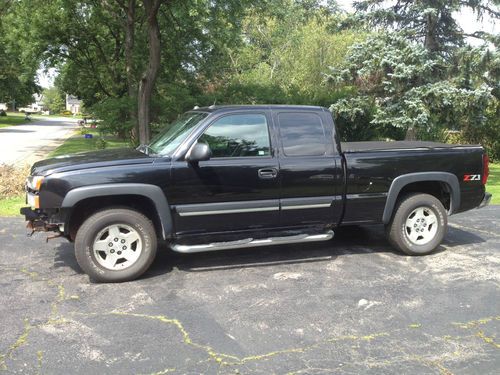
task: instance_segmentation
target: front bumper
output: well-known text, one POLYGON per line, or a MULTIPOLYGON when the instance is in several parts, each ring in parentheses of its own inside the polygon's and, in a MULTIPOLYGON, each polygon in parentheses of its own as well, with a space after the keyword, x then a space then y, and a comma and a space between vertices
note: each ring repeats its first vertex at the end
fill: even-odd
POLYGON ((61 228, 59 223, 53 223, 47 215, 41 211, 37 209, 34 210, 30 207, 24 207, 20 209, 20 213, 24 216, 26 221, 28 222, 27 227, 32 233, 36 231, 46 232, 51 231, 60 231, 61 228))
POLYGON ((492 198, 492 194, 487 192, 486 191, 482 201, 478 207, 479 208, 485 207, 485 206, 489 205, 492 198))
POLYGON ((32 210, 32 208, 30 207, 22 207, 20 210, 20 214, 24 216, 26 221, 30 221, 40 219, 41 216, 39 212, 32 210))

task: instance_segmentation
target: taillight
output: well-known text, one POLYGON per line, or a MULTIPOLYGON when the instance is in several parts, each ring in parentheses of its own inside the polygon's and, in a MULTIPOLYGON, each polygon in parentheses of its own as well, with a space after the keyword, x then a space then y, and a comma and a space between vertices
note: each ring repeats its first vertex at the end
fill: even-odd
POLYGON ((489 158, 487 154, 483 154, 483 167, 482 180, 482 184, 485 185, 486 185, 489 175, 489 158))

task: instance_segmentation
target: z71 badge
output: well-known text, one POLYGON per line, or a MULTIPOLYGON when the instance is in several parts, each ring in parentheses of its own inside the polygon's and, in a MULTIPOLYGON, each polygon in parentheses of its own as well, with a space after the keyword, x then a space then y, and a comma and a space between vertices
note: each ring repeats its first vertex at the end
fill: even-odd
POLYGON ((481 177, 482 176, 478 174, 475 174, 471 175, 464 175, 464 177, 463 181, 480 181, 481 177))

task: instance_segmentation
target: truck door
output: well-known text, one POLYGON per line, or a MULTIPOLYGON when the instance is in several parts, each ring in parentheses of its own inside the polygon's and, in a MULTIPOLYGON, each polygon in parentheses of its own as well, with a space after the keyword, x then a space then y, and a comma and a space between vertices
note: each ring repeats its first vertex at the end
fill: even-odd
POLYGON ((299 226, 333 224, 338 222, 342 209, 341 189, 342 179, 342 167, 341 158, 335 146, 333 121, 329 112, 314 110, 283 110, 273 112, 273 118, 279 129, 280 198, 281 211, 280 216, 280 222, 282 226, 299 226))
POLYGON ((271 145, 270 129, 271 119, 269 111, 251 111, 223 114, 213 120, 196 142, 208 143, 213 155, 208 161, 202 161, 194 165, 185 161, 177 161, 172 164, 173 186, 171 200, 175 205, 175 225, 177 234, 191 234, 267 228, 279 225, 279 176, 278 161, 271 145))

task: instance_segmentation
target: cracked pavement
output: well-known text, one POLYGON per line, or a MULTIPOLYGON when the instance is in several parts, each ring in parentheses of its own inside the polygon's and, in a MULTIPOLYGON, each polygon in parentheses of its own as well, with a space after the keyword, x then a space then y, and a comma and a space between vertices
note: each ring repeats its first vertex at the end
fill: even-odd
POLYGON ((27 239, 22 218, 0 218, 0 326, 0 372, 38 374, 94 373, 149 374, 332 374, 372 373, 377 374, 497 374, 500 362, 500 205, 451 216, 449 232, 443 245, 435 254, 422 257, 409 257, 393 251, 383 237, 383 227, 354 227, 339 229, 332 241, 314 244, 260 248, 188 255, 176 254, 161 248, 151 270, 139 280, 121 284, 91 284, 76 263, 72 244, 60 239, 46 243, 43 233, 27 239))

